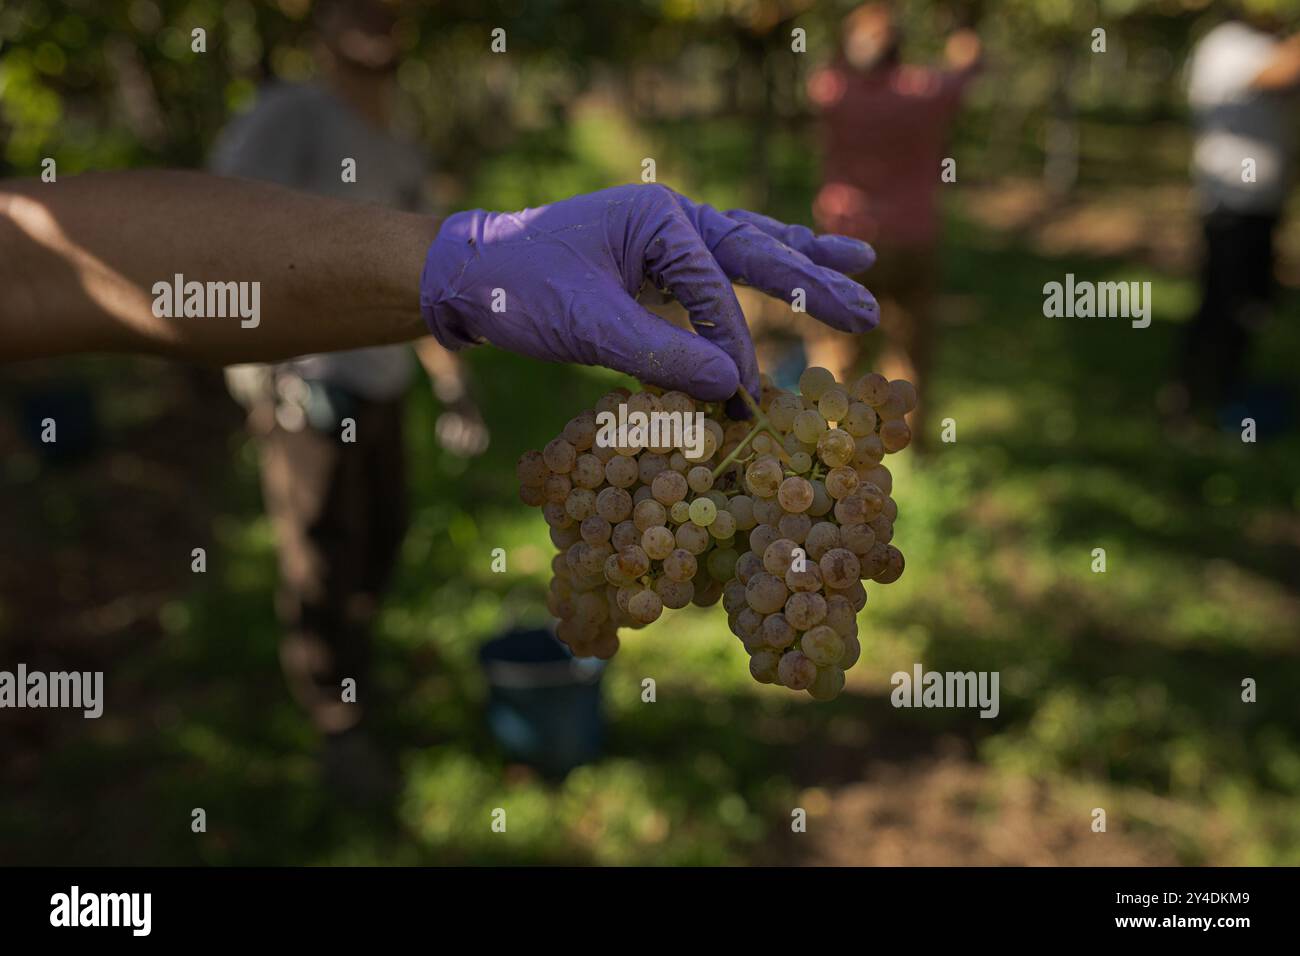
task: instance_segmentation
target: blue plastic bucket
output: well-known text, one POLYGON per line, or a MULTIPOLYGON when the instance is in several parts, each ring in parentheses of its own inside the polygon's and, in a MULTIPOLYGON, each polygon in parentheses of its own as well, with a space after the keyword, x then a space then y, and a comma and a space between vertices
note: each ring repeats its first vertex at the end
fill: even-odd
POLYGON ((605 728, 600 696, 600 681, 606 663, 597 659, 578 659, 546 629, 516 629, 491 640, 481 647, 479 657, 489 688, 487 719, 492 735, 511 759, 531 765, 547 775, 562 776, 576 767, 600 758, 605 728))

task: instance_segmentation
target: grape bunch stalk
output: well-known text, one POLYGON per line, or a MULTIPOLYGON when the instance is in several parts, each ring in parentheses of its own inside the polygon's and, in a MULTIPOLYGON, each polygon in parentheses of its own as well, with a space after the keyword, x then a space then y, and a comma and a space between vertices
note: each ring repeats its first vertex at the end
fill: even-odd
POLYGON ((904 556, 891 542, 898 511, 884 455, 903 450, 912 438, 904 416, 915 407, 916 393, 910 382, 868 373, 846 387, 824 368, 812 367, 800 377, 798 394, 776 388, 765 375, 759 400, 741 390, 753 418, 730 420, 720 403, 700 403, 678 391, 615 389, 568 422, 561 435, 540 450, 525 452, 517 466, 521 501, 542 510, 557 550, 547 604, 558 620, 556 634, 578 656, 613 657, 619 646, 618 629, 645 627, 668 609, 723 603, 730 628, 749 654, 751 675, 760 683, 775 683, 826 701, 842 692, 845 673, 860 657, 857 616, 868 600, 863 580, 891 584, 903 574, 904 556), (622 412, 705 414, 703 440, 667 446, 599 441, 598 414, 618 414, 622 412))

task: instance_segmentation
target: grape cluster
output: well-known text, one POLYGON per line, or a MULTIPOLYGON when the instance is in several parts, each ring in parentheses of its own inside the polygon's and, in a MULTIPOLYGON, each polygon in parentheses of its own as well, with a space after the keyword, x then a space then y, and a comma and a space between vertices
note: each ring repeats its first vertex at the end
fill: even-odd
POLYGON ((578 656, 610 657, 617 651, 619 627, 642 628, 670 609, 723 602, 731 629, 749 653, 751 676, 828 700, 840 694, 845 672, 859 658, 857 615, 868 599, 862 580, 890 584, 903 574, 903 555, 891 542, 897 511, 884 455, 904 449, 912 438, 904 417, 917 401, 912 384, 870 373, 845 388, 826 369, 808 368, 800 378, 798 394, 775 388, 765 376, 759 402, 746 395, 753 418, 731 421, 719 404, 698 403, 682 392, 614 390, 570 422, 543 450, 524 453, 517 466, 521 501, 542 509, 557 549, 547 606, 559 620, 556 633, 578 656), (621 446, 598 443, 597 413, 618 413, 621 404, 627 411, 705 413, 702 447, 678 446, 621 446))

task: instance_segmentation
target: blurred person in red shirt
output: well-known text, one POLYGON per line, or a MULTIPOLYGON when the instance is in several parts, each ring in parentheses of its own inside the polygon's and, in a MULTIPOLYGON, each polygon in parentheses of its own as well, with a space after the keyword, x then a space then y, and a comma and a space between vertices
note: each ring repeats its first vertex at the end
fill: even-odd
MULTIPOLYGON (((908 419, 917 440, 924 442, 921 424, 933 348, 933 303, 937 281, 937 248, 941 232, 937 201, 947 140, 964 95, 981 62, 982 44, 972 29, 961 29, 949 35, 945 50, 946 68, 908 65, 901 60, 901 31, 888 3, 872 2, 856 8, 844 19, 841 48, 834 62, 811 75, 807 91, 822 120, 822 183, 814 202, 814 218, 819 229, 847 234, 873 244, 879 257, 870 274, 871 286, 881 304, 882 349, 879 371, 891 378, 905 378, 916 383, 922 401, 908 419)), ((810 326, 805 338, 809 364, 824 366, 843 378, 859 371, 861 339, 819 331, 810 326)))

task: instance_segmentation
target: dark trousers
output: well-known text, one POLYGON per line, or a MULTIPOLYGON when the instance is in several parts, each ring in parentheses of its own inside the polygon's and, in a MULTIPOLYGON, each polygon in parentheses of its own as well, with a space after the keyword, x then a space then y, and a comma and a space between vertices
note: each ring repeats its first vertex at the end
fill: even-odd
POLYGON ((343 443, 340 430, 321 431, 307 425, 295 432, 276 424, 260 441, 263 498, 274 529, 279 561, 277 609, 284 630, 280 658, 290 691, 321 731, 334 734, 355 726, 370 695, 369 676, 372 622, 390 577, 408 524, 401 401, 373 402, 358 400, 348 413, 356 420, 356 442, 343 443), (356 679, 357 703, 344 703, 342 680, 356 679))
POLYGON ((1217 404, 1232 397, 1244 380, 1251 338, 1267 317, 1274 293, 1273 234, 1278 221, 1278 216, 1220 211, 1208 215, 1203 219, 1205 249, 1201 275, 1202 302, 1186 333, 1183 344, 1182 376, 1192 395, 1199 401, 1217 404))

